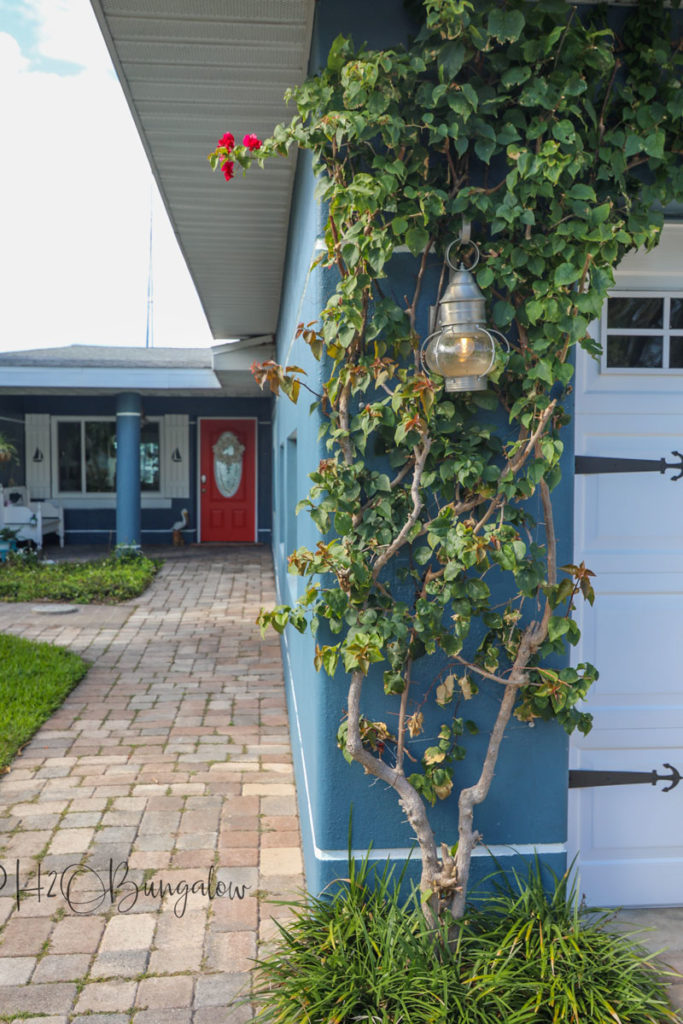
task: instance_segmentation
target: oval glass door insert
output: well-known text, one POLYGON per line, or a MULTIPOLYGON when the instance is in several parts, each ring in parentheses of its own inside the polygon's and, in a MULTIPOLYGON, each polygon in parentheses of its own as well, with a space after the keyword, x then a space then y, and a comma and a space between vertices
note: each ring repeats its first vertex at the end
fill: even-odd
POLYGON ((232 432, 227 431, 221 434, 212 448, 214 455, 214 477, 218 490, 223 497, 230 498, 234 496, 239 488, 242 476, 243 458, 245 447, 232 432))

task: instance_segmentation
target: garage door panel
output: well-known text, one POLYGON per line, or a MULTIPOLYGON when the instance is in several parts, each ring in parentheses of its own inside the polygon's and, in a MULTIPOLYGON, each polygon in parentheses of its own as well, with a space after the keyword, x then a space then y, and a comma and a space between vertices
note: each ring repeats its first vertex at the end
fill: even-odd
POLYGON ((582 620, 581 658, 599 667, 600 678, 590 691, 588 704, 592 707, 601 703, 642 705, 644 693, 649 705, 655 703, 670 706, 673 697, 677 705, 683 705, 680 670, 683 665, 683 627, 680 614, 683 607, 683 589, 666 592, 636 591, 638 578, 624 575, 624 589, 633 588, 631 593, 614 593, 605 588, 614 585, 613 579, 606 574, 596 577, 596 603, 585 611, 582 620), (667 651, 668 665, 659 664, 662 651, 667 651))
MULTIPOLYGON (((637 569, 644 572, 671 571, 670 558, 677 558, 677 572, 683 567, 683 480, 672 480, 675 471, 667 470, 665 475, 658 473, 589 474, 577 478, 576 494, 577 510, 581 510, 582 526, 580 541, 587 563, 596 572, 602 569, 614 569, 614 560, 601 564, 600 556, 625 552, 641 559, 637 569)), ((625 433, 620 446, 602 436, 588 436, 576 450, 582 454, 615 457, 675 461, 670 456, 671 450, 683 448, 683 418, 679 418, 679 432, 658 435, 654 443, 651 437, 625 433)), ((633 571, 635 565, 622 563, 622 569, 633 571)))
MULTIPOLYGON (((634 480, 634 475, 625 474, 621 476, 595 478, 586 489, 586 505, 587 525, 585 548, 588 557, 616 551, 648 551, 654 556, 660 555, 683 554, 681 539, 681 521, 683 514, 683 490, 673 493, 671 484, 660 477, 654 481, 641 479, 634 480), (634 483, 639 493, 634 496, 634 483)), ((667 563, 650 562, 650 571, 665 571, 667 563)))
MULTIPOLYGON (((663 715, 661 707, 613 707, 604 705, 590 709, 593 716, 593 727, 588 737, 574 738, 572 767, 594 767, 586 757, 587 751, 652 749, 662 754, 665 750, 667 756, 683 744, 683 707, 666 707, 663 715)), ((681 798, 683 801, 683 783, 681 783, 681 798)), ((677 765, 680 769, 683 775, 683 767, 677 765)), ((653 764, 647 770, 657 766, 653 764)), ((663 763, 660 755, 659 764, 663 763)), ((622 764, 614 766, 621 768, 622 764)))
POLYGON ((635 872, 632 860, 620 861, 611 859, 584 864, 581 874, 581 891, 591 905, 604 906, 657 907, 679 906, 681 901, 673 895, 668 880, 668 875, 683 872, 683 858, 656 858, 638 861, 635 872), (626 894, 623 899, 609 897, 599 898, 589 894, 610 892, 626 894))
MULTIPOLYGON (((582 770, 664 772, 664 762, 683 772, 683 480, 672 482, 673 470, 658 472, 582 475, 575 477, 575 563, 584 562, 595 574, 596 603, 576 610, 582 636, 574 660, 594 663, 601 674, 583 706, 595 716, 590 735, 571 737, 570 766, 582 770)), ((664 296, 662 288, 683 292, 683 225, 665 228, 662 244, 653 254, 630 257, 626 278, 617 274, 617 290, 628 288, 645 300, 659 295, 662 303, 662 336, 666 335, 661 369, 607 368, 580 352, 577 357, 575 425, 575 452, 579 455, 675 461, 670 453, 683 450, 683 373, 668 358, 671 344, 678 344, 670 294, 664 296)), ((569 799, 570 854, 579 853, 580 888, 592 904, 635 906, 683 905, 683 783, 666 794, 663 782, 570 790, 569 799)), ((619 324, 603 318, 594 333, 603 340, 613 337, 619 324)))
MULTIPOLYGON (((570 791, 570 803, 577 803, 576 832, 581 854, 581 888, 590 901, 610 905, 677 905, 683 902, 683 840, 680 821, 683 814, 683 787, 664 793, 665 782, 658 782, 656 788, 649 784, 570 791)), ((577 761, 580 768, 595 770, 620 770, 667 773, 662 763, 660 742, 675 737, 655 736, 657 743, 639 747, 633 745, 635 737, 643 738, 643 731, 623 730, 620 736, 594 733, 594 742, 606 741, 606 748, 584 751, 577 761)), ((673 764, 683 764, 683 748, 680 729, 677 733, 678 747, 673 742, 668 748, 673 764)))
POLYGON ((604 789, 596 792, 592 812, 592 842, 589 846, 583 845, 584 851, 595 858, 608 856, 613 859, 637 858, 645 861, 656 855, 683 858, 683 846, 680 842, 680 831, 675 813, 681 808, 672 806, 675 800, 673 793, 665 793, 650 786, 632 786, 629 795, 629 815, 621 815, 614 801, 604 789))

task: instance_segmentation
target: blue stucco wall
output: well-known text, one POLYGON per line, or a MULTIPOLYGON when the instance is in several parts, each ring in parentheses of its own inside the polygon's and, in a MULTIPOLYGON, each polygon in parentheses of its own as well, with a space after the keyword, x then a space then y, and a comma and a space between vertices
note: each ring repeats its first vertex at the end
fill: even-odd
MULTIPOLYGON (((364 775, 359 765, 347 766, 336 746, 336 732, 344 713, 346 686, 342 672, 334 681, 313 669, 313 639, 288 628, 283 643, 308 888, 318 893, 334 878, 346 875, 349 816, 352 808, 353 848, 360 853, 373 844, 373 857, 404 862, 413 843, 412 833, 399 808, 394 793, 364 775)), ((521 867, 513 846, 528 856, 537 846, 545 863, 558 873, 565 869, 567 773, 567 736, 553 724, 536 724, 534 728, 515 722, 508 729, 491 795, 476 815, 476 824, 501 861, 508 867, 521 867)), ((327 453, 318 440, 318 417, 309 414, 306 395, 295 408, 284 396, 276 402, 273 429, 274 496, 273 541, 279 600, 289 602, 299 593, 303 582, 287 573, 286 555, 297 545, 315 546, 320 536, 305 511, 294 520, 293 506, 309 489, 308 474, 327 453)), ((303 366, 311 389, 319 390, 321 370, 304 343, 294 337, 298 322, 315 320, 335 284, 333 272, 310 268, 322 232, 322 217, 313 199, 314 184, 308 155, 300 155, 292 209, 286 275, 277 336, 279 362, 303 366)), ((380 0, 371 6, 356 0, 340 5, 331 0, 318 3, 312 50, 312 67, 323 61, 331 40, 341 31, 375 47, 400 43, 411 27, 399 0, 380 0)), ((561 565, 572 560, 572 464, 571 439, 566 437, 565 479, 554 493, 561 565)), ((470 739, 471 754, 457 771, 457 787, 473 781, 498 692, 482 689, 472 716, 483 729, 483 734, 470 739)), ((438 838, 453 843, 457 837, 457 796, 436 806, 431 818, 438 838)), ((394 257, 389 280, 397 295, 402 295, 417 266, 409 253, 394 257)), ((370 678, 367 687, 369 713, 390 722, 391 709, 370 678)), ((482 847, 473 865, 473 887, 492 871, 492 862, 482 847)), ((432 267, 422 295, 434 294, 439 267, 432 267)), ((425 682, 436 667, 422 658, 425 682)), ((422 327, 426 331, 428 298, 421 309, 422 327)), ((407 873, 417 876, 417 857, 407 873)))
MULTIPOLYGON (((156 501, 143 495, 141 515, 141 540, 143 546, 171 544, 171 525, 180 519, 183 507, 190 509, 190 528, 183 533, 188 544, 197 540, 198 498, 197 489, 198 467, 198 420, 203 417, 256 417, 258 421, 257 473, 258 477, 257 502, 258 542, 267 544, 271 543, 272 489, 272 436, 271 431, 272 401, 270 397, 239 398, 225 397, 179 397, 143 396, 143 413, 149 417, 185 413, 189 419, 189 496, 156 501)), ((30 413, 47 413, 53 416, 116 416, 117 395, 42 395, 0 396, 0 431, 18 441, 20 464, 0 464, 0 484, 9 483, 10 477, 17 486, 25 483, 24 416, 30 413)), ((114 494, 104 507, 65 508, 65 540, 67 544, 101 544, 112 548, 116 542, 116 503, 114 494)), ((57 542, 55 534, 45 538, 46 547, 57 542)))

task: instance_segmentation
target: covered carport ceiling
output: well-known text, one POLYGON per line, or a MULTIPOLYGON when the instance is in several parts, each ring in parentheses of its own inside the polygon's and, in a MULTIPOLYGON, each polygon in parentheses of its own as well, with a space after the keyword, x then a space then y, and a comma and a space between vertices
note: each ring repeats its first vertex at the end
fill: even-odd
POLYGON ((255 168, 244 180, 238 167, 236 179, 227 186, 219 172, 212 174, 206 157, 226 129, 239 141, 246 132, 266 137, 278 121, 292 118, 294 111, 282 101, 286 88, 303 80, 308 64, 314 0, 91 0, 177 237, 215 339, 273 334, 277 325, 295 160, 271 161, 262 172, 255 168))

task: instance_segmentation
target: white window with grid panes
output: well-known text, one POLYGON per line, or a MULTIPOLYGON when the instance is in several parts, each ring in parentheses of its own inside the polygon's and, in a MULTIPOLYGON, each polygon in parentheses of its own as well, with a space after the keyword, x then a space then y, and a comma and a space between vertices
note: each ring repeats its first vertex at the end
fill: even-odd
MULTIPOLYGON (((53 450, 53 494, 58 497, 80 495, 94 497, 114 495, 116 491, 116 420, 112 417, 64 417, 52 418, 53 450)), ((160 423, 159 419, 149 419, 142 424, 140 438, 140 487, 143 494, 157 495, 161 492, 160 423)))
POLYGON ((652 373, 683 373, 683 292, 652 292, 614 291, 608 299, 601 319, 602 373, 626 373, 634 371, 652 373))

